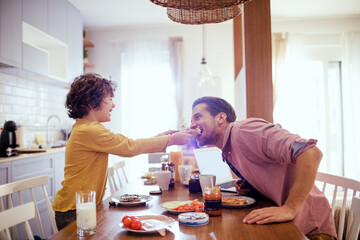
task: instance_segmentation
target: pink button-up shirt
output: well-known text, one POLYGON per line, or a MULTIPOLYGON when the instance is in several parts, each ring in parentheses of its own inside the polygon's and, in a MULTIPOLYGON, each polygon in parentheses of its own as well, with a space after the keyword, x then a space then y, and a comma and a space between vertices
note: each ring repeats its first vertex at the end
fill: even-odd
MULTIPOLYGON (((282 128, 279 124, 275 124, 269 123, 262 119, 250 118, 245 120, 231 123, 226 130, 224 140, 224 146, 222 147, 223 155, 241 174, 250 184, 262 194, 273 201, 279 206, 284 205, 294 181, 294 175, 296 159, 302 152, 316 145, 317 140, 311 139, 307 140, 282 128)), ((315 185, 308 196, 304 204, 294 219, 295 225, 305 234, 326 233, 336 237, 336 233, 334 219, 331 212, 331 208, 327 199, 315 185)))

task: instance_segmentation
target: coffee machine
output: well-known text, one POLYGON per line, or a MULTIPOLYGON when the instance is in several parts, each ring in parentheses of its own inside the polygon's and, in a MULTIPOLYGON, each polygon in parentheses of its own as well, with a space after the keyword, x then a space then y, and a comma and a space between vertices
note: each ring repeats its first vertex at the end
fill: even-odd
POLYGON ((16 143, 16 136, 15 131, 17 130, 17 126, 15 122, 13 121, 6 121, 2 130, 0 138, 0 157, 6 157, 18 155, 17 154, 16 146, 17 148, 18 146, 16 143))

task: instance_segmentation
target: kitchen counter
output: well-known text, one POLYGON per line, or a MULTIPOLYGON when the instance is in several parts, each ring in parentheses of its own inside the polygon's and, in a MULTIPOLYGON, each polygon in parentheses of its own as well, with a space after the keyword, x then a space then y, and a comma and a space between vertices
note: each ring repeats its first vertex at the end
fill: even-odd
POLYGON ((48 154, 58 153, 65 152, 65 147, 60 147, 56 148, 44 148, 45 152, 27 153, 22 153, 16 156, 8 157, 0 157, 0 163, 10 162, 13 161, 25 159, 30 158, 47 155, 48 154))

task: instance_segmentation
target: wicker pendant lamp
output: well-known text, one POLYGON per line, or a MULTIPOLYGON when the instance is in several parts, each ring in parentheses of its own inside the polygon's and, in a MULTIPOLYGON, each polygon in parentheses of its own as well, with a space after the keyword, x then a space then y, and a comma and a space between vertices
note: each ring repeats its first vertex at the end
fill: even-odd
POLYGON ((168 18, 175 22, 186 24, 199 24, 218 23, 226 21, 231 19, 237 16, 241 13, 240 5, 234 5, 232 6, 208 10, 196 10, 180 9, 168 8, 167 11, 168 18))
POLYGON ((217 23, 229 20, 235 17, 241 13, 240 5, 245 2, 249 1, 251 0, 149 0, 156 4, 167 8, 167 12, 168 16, 172 21, 185 24, 198 24, 217 23))

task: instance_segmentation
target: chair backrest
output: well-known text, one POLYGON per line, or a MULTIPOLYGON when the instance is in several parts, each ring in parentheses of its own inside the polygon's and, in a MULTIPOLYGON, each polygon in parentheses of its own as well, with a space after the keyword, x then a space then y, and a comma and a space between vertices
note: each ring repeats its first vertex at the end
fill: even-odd
POLYGON ((5 234, 7 239, 11 239, 10 233, 8 229, 9 228, 18 224, 23 223, 25 224, 25 227, 27 235, 30 240, 34 239, 28 220, 29 220, 35 217, 35 206, 34 202, 30 202, 25 204, 0 212, 0 231, 4 231, 5 234))
MULTIPOLYGON (((317 181, 323 182, 322 192, 326 195, 326 187, 331 184, 334 188, 332 195, 332 199, 330 202, 332 209, 333 216, 336 208, 337 197, 339 197, 338 191, 341 187, 340 191, 344 190, 342 197, 342 203, 340 211, 340 216, 338 230, 337 228, 338 239, 342 239, 344 234, 345 217, 346 207, 348 196, 347 196, 349 191, 353 192, 350 200, 357 195, 360 195, 360 182, 355 180, 339 176, 329 174, 320 172, 319 171, 316 178, 316 182, 317 181)), ((349 231, 349 225, 348 223, 347 232, 349 231)))
POLYGON ((350 227, 346 235, 346 240, 349 240, 358 239, 359 234, 360 230, 360 198, 358 197, 354 197, 352 201, 352 202, 350 210, 349 219, 348 223, 350 227))
MULTIPOLYGON (((49 175, 44 175, 40 176, 13 182, 6 184, 0 185, 0 210, 1 212, 5 210, 5 205, 2 197, 6 197, 8 206, 8 210, 14 207, 13 194, 18 194, 19 205, 24 205, 23 195, 28 190, 31 196, 31 199, 35 206, 35 215, 41 237, 45 239, 44 231, 39 212, 39 208, 37 205, 37 200, 35 199, 34 188, 39 187, 41 188, 44 195, 44 201, 45 201, 50 220, 51 225, 54 233, 57 233, 58 231, 55 220, 55 218, 45 185, 47 185, 49 181, 49 175)), ((14 238, 16 238, 17 234, 16 227, 12 227, 14 238)))
POLYGON ((111 194, 115 193, 117 191, 124 186, 123 185, 119 172, 121 168, 122 173, 126 183, 128 183, 128 180, 124 169, 125 165, 125 161, 121 161, 114 164, 110 167, 108 169, 108 178, 111 194), (116 174, 116 178, 115 176, 116 174))

